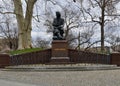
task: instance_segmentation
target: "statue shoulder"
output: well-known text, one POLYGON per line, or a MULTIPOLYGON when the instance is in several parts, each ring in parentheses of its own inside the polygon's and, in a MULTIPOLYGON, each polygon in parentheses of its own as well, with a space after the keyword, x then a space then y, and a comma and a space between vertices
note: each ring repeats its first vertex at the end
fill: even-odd
POLYGON ((55 17, 53 20, 53 24, 57 22, 57 19, 55 17))
POLYGON ((64 22, 64 20, 65 19, 61 18, 61 21, 64 22))
POLYGON ((56 18, 54 18, 53 21, 56 21, 56 18))
POLYGON ((63 20, 65 19, 61 18, 62 21, 65 21, 63 20))

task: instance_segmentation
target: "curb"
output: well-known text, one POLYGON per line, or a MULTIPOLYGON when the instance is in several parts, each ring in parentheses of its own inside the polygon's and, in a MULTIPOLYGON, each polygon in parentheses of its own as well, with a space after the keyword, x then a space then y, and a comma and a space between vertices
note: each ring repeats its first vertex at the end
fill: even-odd
POLYGON ((33 72, 42 72, 42 71, 44 72, 47 71, 45 72, 50 71, 48 72, 53 71, 91 71, 104 70, 115 70, 120 69, 120 67, 44 67, 42 68, 10 68, 0 69, 3 71, 20 71, 33 72))

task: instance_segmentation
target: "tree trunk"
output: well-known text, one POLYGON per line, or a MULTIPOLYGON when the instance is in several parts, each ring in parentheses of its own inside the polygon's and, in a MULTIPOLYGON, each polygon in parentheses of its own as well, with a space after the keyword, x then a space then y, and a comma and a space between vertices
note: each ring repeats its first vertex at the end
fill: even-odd
POLYGON ((29 0, 27 1, 27 5, 25 17, 24 19, 23 7, 22 9, 22 4, 21 0, 13 0, 14 4, 16 17, 18 25, 18 30, 19 28, 18 32, 19 30, 18 35, 18 41, 19 39, 18 45, 18 49, 32 48, 31 47, 31 38, 32 24, 32 18, 34 5, 37 0, 29 0))
POLYGON ((21 0, 12 0, 14 1, 14 5, 16 17, 18 25, 18 49, 23 49, 23 38, 24 38, 23 36, 24 32, 23 34, 24 30, 23 32, 24 28, 23 29, 24 24, 24 18, 23 13, 21 0))
POLYGON ((101 14, 101 52, 104 52, 104 29, 105 17, 105 0, 103 0, 102 10, 101 8, 102 11, 101 14))

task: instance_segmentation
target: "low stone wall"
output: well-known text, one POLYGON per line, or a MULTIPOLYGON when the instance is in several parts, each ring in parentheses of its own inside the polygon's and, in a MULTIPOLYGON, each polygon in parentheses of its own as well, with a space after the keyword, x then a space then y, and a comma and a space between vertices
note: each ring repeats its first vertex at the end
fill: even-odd
MULTIPOLYGON (((51 55, 51 49, 47 49, 47 50, 38 51, 30 53, 23 54, 19 55, 10 56, 7 54, 0 54, 0 68, 4 68, 3 67, 11 65, 11 66, 14 65, 18 65, 33 64, 48 63, 50 62, 51 57, 52 53, 51 55)), ((68 53, 69 53, 68 57, 70 57, 70 62, 79 63, 91 63, 106 64, 112 64, 120 66, 120 53, 113 53, 110 55, 100 54, 87 52, 74 50, 70 49, 68 49, 68 53)))
POLYGON ((5 66, 9 66, 10 64, 10 56, 7 54, 0 54, 0 68, 4 68, 5 66))
POLYGON ((23 54, 19 55, 15 55, 10 57, 10 65, 20 65, 31 64, 35 64, 46 63, 50 61, 51 55, 51 49, 46 49, 48 50, 43 50, 30 53, 23 54))
POLYGON ((116 64, 114 65, 120 66, 120 53, 112 53, 111 56, 111 64, 116 64))
POLYGON ((70 60, 71 62, 82 63, 92 63, 105 64, 110 64, 110 55, 100 54, 88 52, 75 50, 71 49, 69 49, 69 54, 70 60))

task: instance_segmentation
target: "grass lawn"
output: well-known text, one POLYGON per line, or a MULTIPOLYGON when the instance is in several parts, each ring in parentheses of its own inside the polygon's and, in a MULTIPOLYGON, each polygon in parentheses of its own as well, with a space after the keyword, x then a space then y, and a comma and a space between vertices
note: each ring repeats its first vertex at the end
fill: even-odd
POLYGON ((9 54, 11 55, 22 54, 32 52, 42 50, 41 48, 29 48, 31 49, 26 49, 20 50, 10 51, 9 54))

